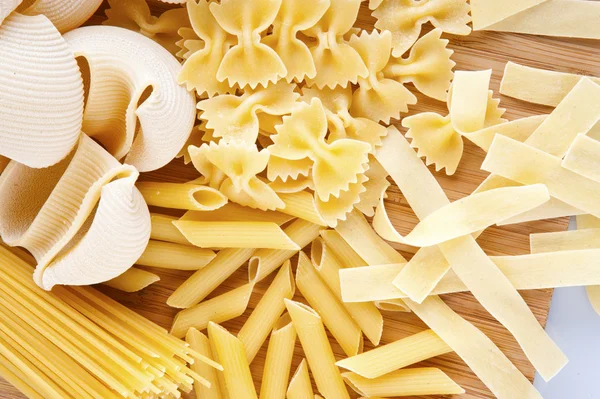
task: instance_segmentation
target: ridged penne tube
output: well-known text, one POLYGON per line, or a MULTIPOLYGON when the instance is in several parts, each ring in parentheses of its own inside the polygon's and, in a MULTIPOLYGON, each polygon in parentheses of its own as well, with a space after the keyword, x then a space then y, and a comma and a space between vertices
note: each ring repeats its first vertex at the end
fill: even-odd
MULTIPOLYGON (((530 235, 530 248, 532 254, 539 253, 566 251, 573 250, 596 249, 600 248, 600 228, 583 228, 585 229, 560 232, 543 233, 533 234, 530 235)), ((579 227, 579 218, 578 220, 578 229, 579 227)))
POLYGON ((197 248, 193 246, 155 240, 151 239, 142 255, 136 262, 136 264, 146 266, 178 270, 198 270, 210 263, 215 258, 216 254, 210 249, 197 248))
POLYGON ((248 358, 248 362, 251 363, 266 339, 269 333, 285 309, 284 299, 292 299, 294 295, 295 289, 294 279, 292 274, 290 261, 289 260, 284 263, 269 287, 261 298, 259 302, 240 330, 237 336, 244 344, 248 358))
MULTIPOLYGON (((251 274, 256 275, 257 282, 263 279, 298 252, 294 250, 259 249, 253 254, 249 264, 249 270, 251 274)), ((317 237, 321 226, 309 222, 302 219, 298 219, 284 229, 284 233, 301 248, 305 247, 317 237)))
POLYGON ((402 263, 407 262, 399 253, 382 239, 371 227, 363 215, 356 210, 348 214, 345 221, 340 221, 335 229, 361 258, 362 258, 369 264, 402 263), (393 262, 388 261, 393 258, 393 262))
POLYGON ((0 102, 11 105, 3 107, 3 114, 0 123, 0 154, 30 167, 38 168, 51 166, 65 158, 77 143, 81 133, 83 110, 83 82, 73 52, 49 19, 45 15, 28 16, 15 13, 9 14, 17 3, 0 5, 0 102), (34 88, 31 82, 37 82, 34 88))
MULTIPOLYGON (((342 297, 340 285, 339 271, 344 267, 328 247, 320 238, 312 242, 311 251, 311 260, 319 275, 338 300, 342 302, 342 297)), ((375 346, 379 345, 383 329, 383 317, 375 305, 371 303, 341 303, 366 336, 375 346)))
POLYGON ((229 202, 222 207, 209 212, 199 211, 188 211, 178 220, 195 221, 253 221, 272 222, 281 225, 293 219, 293 216, 287 215, 278 211, 265 211, 244 206, 231 202, 229 202))
POLYGON ((221 323, 239 316, 243 314, 247 307, 254 285, 253 281, 223 294, 202 302, 190 308, 179 311, 175 317, 171 328, 170 333, 176 337, 180 338, 184 337, 190 327, 202 330, 206 329, 210 322, 221 323))
POLYGON ((337 258, 339 260, 348 268, 359 267, 367 265, 367 262, 362 259, 342 237, 336 230, 327 229, 320 232, 321 237, 327 246, 337 258))
POLYGON ((306 255, 300 251, 296 276, 296 283, 299 290, 303 296, 321 317, 324 323, 345 352, 349 356, 353 356, 361 352, 362 343, 362 333, 359 327, 353 320, 341 303, 329 289, 319 276, 306 255))
POLYGON ((200 302, 245 263, 247 262, 255 251, 252 247, 242 249, 223 249, 219 251, 214 259, 205 267, 197 271, 179 286, 171 295, 166 302, 170 306, 180 308, 188 308, 200 302))
POLYGON ((275 324, 271 333, 265 361, 263 375, 259 397, 265 399, 285 399, 286 395, 287 383, 289 378, 296 339, 296 333, 289 314, 285 314, 275 324))
POLYGON ((301 362, 292 377, 289 383, 286 393, 286 399, 300 399, 309 398, 313 396, 313 391, 308 368, 307 363, 304 357, 301 362))
POLYGON ((122 274, 114 278, 103 283, 104 285, 126 292, 137 292, 160 280, 159 276, 155 274, 135 267, 131 267, 122 274))
POLYGON ((226 197, 216 189, 207 186, 185 183, 147 182, 139 182, 137 186, 146 201, 147 205, 167 208, 193 210, 205 211, 209 211, 217 209, 225 205, 228 201, 226 197))
POLYGON ((27 8, 21 11, 25 15, 35 15, 42 14, 52 21, 55 27, 62 33, 64 33, 80 26, 91 17, 101 4, 102 0, 33 0, 27 8))
MULTIPOLYGON (((195 393, 198 398, 209 399, 221 399, 220 387, 219 387, 217 375, 218 371, 203 362, 194 362, 191 366, 192 370, 201 375, 210 383, 210 387, 207 387, 202 384, 194 384, 195 393)), ((209 339, 204 334, 193 328, 190 328, 186 334, 185 340, 190 346, 190 348, 209 358, 213 358, 213 356, 209 339)))
POLYGON ((186 142, 192 130, 196 117, 194 94, 189 92, 177 83, 177 76, 182 67, 179 61, 163 47, 143 35, 121 28, 109 26, 86 26, 68 32, 64 36, 77 57, 85 57, 89 66, 90 81, 87 93, 83 123, 83 131, 103 144, 106 149, 118 159, 124 158, 124 162, 134 166, 141 172, 155 170, 165 165, 175 157, 186 142), (146 99, 142 95, 150 87, 154 88, 146 99))
POLYGON ((175 217, 166 215, 155 214, 151 214, 151 239, 156 240, 170 242, 190 246, 192 245, 178 229, 173 225, 173 221, 179 220, 175 217))
POLYGON ((572 143, 562 162, 563 167, 571 171, 600 183, 600 174, 597 169, 600 167, 600 142, 583 134, 579 134, 572 143))
POLYGON ((339 370, 335 364, 335 358, 327 337, 327 335, 319 314, 309 307, 301 303, 285 299, 285 303, 300 341, 317 386, 319 392, 329 398, 349 399, 348 393, 343 381, 339 370))
POLYGON ((249 366, 247 361, 243 343, 225 329, 217 324, 210 322, 208 326, 208 330, 209 338, 213 344, 220 363, 224 366, 223 374, 229 398, 234 399, 250 399, 252 398, 257 399, 257 396, 249 366))
POLYGON ((453 350, 431 330, 424 331, 407 337, 352 357, 337 362, 336 365, 363 377, 371 379, 379 377, 405 367, 436 356, 451 352, 453 350))
POLYGON ((361 395, 369 397, 390 397, 420 395, 457 395, 464 394, 465 390, 458 385, 443 372, 436 368, 413 368, 407 369, 399 370, 374 379, 368 379, 354 373, 350 372, 343 373, 342 376, 352 389, 361 395))
POLYGON ((299 218, 321 226, 325 226, 327 225, 319 213, 316 206, 314 195, 306 191, 301 191, 294 193, 279 193, 278 195, 285 205, 285 207, 279 211, 299 218))
POLYGON ((266 248, 297 251, 301 249, 276 223, 270 222, 231 222, 209 221, 210 222, 182 220, 172 222, 190 242, 195 245, 202 248, 266 248))
MULTIPOLYGON (((230 399, 229 396, 225 380, 224 374, 221 372, 217 372, 217 383, 219 388, 220 398, 218 399, 230 399)), ((219 362, 219 359, 214 340, 209 340, 210 347, 213 357, 214 361, 219 362)))

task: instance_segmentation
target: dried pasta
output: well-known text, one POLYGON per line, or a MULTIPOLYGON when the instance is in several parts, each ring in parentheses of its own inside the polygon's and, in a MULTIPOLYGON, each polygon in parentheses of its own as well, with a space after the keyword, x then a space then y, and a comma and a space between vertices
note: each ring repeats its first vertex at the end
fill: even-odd
POLYGON ((369 159, 369 169, 364 173, 368 180, 364 182, 365 191, 359 194, 359 202, 354 207, 366 216, 370 217, 374 216, 376 208, 381 198, 386 196, 385 192, 390 185, 387 179, 388 174, 375 158, 371 156, 369 159))
MULTIPOLYGON (((198 398, 209 399, 221 399, 221 394, 218 382, 217 371, 213 368, 202 362, 194 362, 191 367, 197 373, 204 376, 210 384, 210 387, 200 384, 194 384, 195 393, 198 398)), ((191 327, 186 334, 185 340, 189 344, 191 349, 209 358, 213 358, 210 342, 206 335, 191 327)))
POLYGON ((296 339, 296 333, 289 314, 286 314, 278 320, 274 326, 270 336, 264 368, 260 392, 260 398, 268 399, 273 398, 283 398, 286 396, 287 382, 289 378, 296 339))
POLYGON ((306 359, 302 359, 302 360, 297 369, 293 375, 287 389, 286 394, 286 399, 303 399, 312 397, 314 395, 311 382, 307 364, 306 359))
POLYGON ((598 172, 598 155, 600 155, 600 142, 583 134, 579 134, 572 142, 562 162, 562 167, 596 182, 600 182, 600 175, 598 172))
POLYGON ((365 174, 358 174, 356 183, 351 183, 347 190, 341 190, 338 196, 330 196, 327 201, 322 201, 316 194, 315 197, 316 207, 319 213, 328 226, 335 227, 338 223, 340 221, 346 220, 348 213, 352 211, 359 202, 362 194, 366 192, 365 184, 368 180, 365 174))
POLYGON ((151 214, 151 232, 150 239, 155 240, 169 242, 190 246, 191 244, 172 223, 174 221, 178 218, 170 216, 157 214, 151 214))
POLYGON ((27 15, 44 15, 49 19, 59 32, 64 33, 80 26, 91 17, 101 4, 101 0, 35 0, 22 3, 28 7, 18 11, 27 15))
POLYGON ((189 210, 210 211, 220 208, 226 204, 228 200, 221 192, 211 187, 194 184, 186 183, 150 182, 139 182, 137 186, 148 205, 168 208, 189 210))
POLYGON ((105 285, 128 293, 139 291, 160 280, 159 276, 153 273, 135 267, 131 267, 122 274, 110 280, 104 282, 103 285, 105 285))
POLYGON ((458 35, 468 35, 472 30, 467 24, 471 21, 469 4, 464 0, 429 0, 425 1, 409 0, 381 0, 379 5, 375 9, 372 15, 376 18, 375 27, 381 30, 390 30, 392 34, 393 56, 400 57, 418 38, 423 24, 430 21, 434 26, 445 32, 458 35))
POLYGON ((22 1, 23 0, 2 0, 2 2, 0 2, 0 24, 1 24, 3 20, 13 12, 19 6, 22 1))
POLYGON ((135 263, 139 265, 177 270, 198 270, 210 263, 215 258, 216 254, 210 249, 197 248, 193 246, 155 240, 150 239, 143 253, 135 263))

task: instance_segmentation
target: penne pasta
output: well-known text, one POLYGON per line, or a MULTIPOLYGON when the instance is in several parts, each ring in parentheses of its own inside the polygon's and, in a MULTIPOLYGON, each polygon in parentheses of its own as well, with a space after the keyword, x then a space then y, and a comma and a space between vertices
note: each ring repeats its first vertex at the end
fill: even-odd
MULTIPOLYGON (((314 310, 304 304, 286 299, 285 302, 286 306, 303 349, 317 386, 319 392, 328 398, 350 399, 348 393, 343 381, 339 370, 335 364, 335 358, 327 337, 321 318, 314 310)), ((290 385, 294 383, 295 375, 290 385)))
POLYGON ((270 222, 244 222, 198 221, 181 220, 172 222, 186 238, 194 245, 203 248, 268 248, 286 250, 298 250, 300 249, 296 243, 286 235, 276 223, 270 222))
POLYGON ((248 399, 257 398, 257 396, 249 366, 247 361, 243 343, 225 329, 216 323, 210 322, 208 326, 208 331, 209 337, 214 346, 220 362, 223 366, 223 374, 229 398, 234 399, 248 399))
POLYGON ((217 209, 225 205, 228 201, 227 197, 217 190, 211 187, 207 186, 185 183, 149 182, 139 182, 137 186, 148 205, 166 208, 190 210, 209 211, 217 209))
POLYGON ((208 326, 209 322, 220 323, 242 315, 246 309, 255 283, 252 281, 226 293, 202 302, 192 307, 180 311, 174 318, 170 333, 176 337, 180 338, 184 337, 190 327, 200 330, 204 330, 208 326))
MULTIPOLYGON (((253 254, 249 264, 249 269, 252 274, 256 274, 258 282, 262 280, 298 252, 295 250, 259 249, 253 254)), ((301 248, 305 247, 319 235, 320 226, 301 219, 297 219, 284 229, 284 233, 301 248)))
POLYGON ((285 203, 285 207, 279 211, 299 218, 321 226, 326 226, 327 224, 321 216, 316 206, 314 195, 306 191, 301 191, 294 193, 279 193, 278 197, 285 203))
POLYGON ((312 397, 314 395, 311 381, 307 364, 306 359, 302 359, 302 360, 297 369, 293 375, 289 384, 286 393, 286 399, 303 399, 312 397))
MULTIPOLYGON (((312 242, 311 251, 311 260, 321 278, 339 301, 342 301, 339 272, 343 267, 339 261, 322 239, 319 238, 312 242)), ((369 340, 376 346, 379 345, 383 329, 383 317, 375 305, 371 303, 342 303, 344 307, 369 340)))
POLYGON ((151 214, 151 233, 150 238, 153 240, 165 241, 190 246, 192 245, 174 225, 172 222, 177 220, 177 218, 171 216, 155 214, 151 214))
POLYGON ((336 230, 328 229, 321 231, 320 235, 327 246, 340 261, 344 265, 348 268, 354 267, 358 267, 367 265, 367 261, 366 263, 343 238, 336 230))
POLYGON ((197 270, 207 265, 215 258, 216 254, 212 250, 199 248, 189 245, 184 245, 170 242, 154 240, 150 240, 143 254, 135 263, 139 265, 178 270, 197 270))
POLYGON ((285 399, 287 384, 289 377, 295 345, 296 337, 296 333, 290 318, 289 314, 285 314, 276 323, 271 334, 267 351, 260 391, 260 398, 265 399, 285 399))
POLYGON ((368 379, 351 372, 343 373, 342 376, 351 388, 360 395, 370 397, 376 396, 384 398, 389 397, 420 395, 457 395, 464 394, 465 390, 449 378, 445 373, 438 369, 429 367, 431 368, 422 368, 404 369, 396 371, 374 379, 368 379))
POLYGON ((240 205, 234 202, 230 202, 222 207, 211 211, 188 211, 178 220, 195 221, 251 221, 272 222, 280 225, 284 224, 293 219, 293 216, 287 215, 278 211, 265 211, 240 205))
POLYGON ((448 353, 453 350, 431 330, 424 331, 407 337, 352 357, 337 362, 336 365, 340 367, 348 370, 362 377, 370 379, 377 378, 394 371, 430 358, 448 353))
POLYGON ((200 302, 245 263, 247 262, 255 251, 255 249, 249 248, 247 249, 223 249, 219 251, 214 259, 205 267, 197 271, 179 286, 170 296, 167 300, 167 305, 178 308, 188 308, 200 302))
POLYGON ((329 330, 348 356, 354 356, 360 352, 362 340, 362 334, 360 329, 340 302, 321 279, 308 258, 303 252, 300 252, 296 274, 296 283, 300 292, 310 305, 319 315, 329 330))
MULTIPOLYGON (((191 366, 192 370, 201 375, 209 381, 211 387, 207 387, 201 384, 194 384, 195 393, 198 398, 209 399, 221 399, 221 394, 217 376, 219 372, 213 368, 202 362, 194 362, 191 366)), ((186 341, 190 346, 190 348, 207 357, 213 358, 213 356, 209 339, 205 335, 194 328, 190 328, 187 332, 185 337, 186 341)))
POLYGON ((102 284, 128 293, 139 291, 160 280, 159 276, 155 274, 135 267, 132 267, 124 273, 117 277, 103 283, 102 284))
MULTIPOLYGON (((225 374, 221 372, 217 372, 217 383, 219 388, 219 392, 222 399, 230 399, 228 393, 224 375, 225 374)), ((213 356, 214 361, 219 362, 218 353, 215 346, 215 342, 209 338, 210 349, 213 356)))
POLYGON ((290 261, 288 259, 280 269, 276 276, 240 330, 237 336, 244 344, 248 358, 248 363, 251 363, 266 339, 269 333, 285 309, 284 298, 290 299, 294 296, 295 288, 294 278, 292 274, 290 261))

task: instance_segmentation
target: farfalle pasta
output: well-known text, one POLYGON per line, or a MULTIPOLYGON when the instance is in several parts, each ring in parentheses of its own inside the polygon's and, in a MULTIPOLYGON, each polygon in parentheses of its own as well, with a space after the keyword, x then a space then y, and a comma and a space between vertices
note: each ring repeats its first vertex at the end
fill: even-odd
POLYGON ((315 85, 320 89, 324 87, 334 88, 339 85, 345 87, 350 83, 356 83, 358 78, 368 76, 368 71, 359 54, 345 42, 344 35, 351 30, 359 11, 361 0, 331 0, 330 7, 320 20, 312 27, 302 32, 316 40, 316 44, 309 46, 316 68, 316 77, 307 80, 310 85, 315 85))
POLYGON ((491 70, 474 72, 460 71, 456 73, 452 88, 449 93, 448 100, 449 115, 443 117, 438 114, 430 112, 422 113, 403 119, 402 124, 409 129, 406 136, 412 139, 411 146, 417 149, 420 157, 425 157, 427 165, 434 163, 437 171, 445 168, 448 175, 453 175, 462 157, 463 149, 463 136, 468 137, 485 128, 505 122, 502 118, 505 109, 499 108, 499 100, 492 98, 492 91, 488 90, 491 70))
POLYGON ((264 38, 264 43, 275 50, 284 64, 287 70, 285 78, 287 82, 297 81, 301 81, 305 78, 314 78, 317 72, 311 53, 306 44, 297 37, 298 32, 309 28, 319 21, 330 5, 330 0, 282 0, 281 6, 277 15, 273 23, 273 30, 271 34, 264 38))
POLYGON ((210 10, 221 27, 228 33, 237 37, 238 43, 231 48, 224 56, 217 72, 217 78, 220 82, 227 80, 232 87, 235 83, 242 87, 249 86, 254 89, 258 84, 266 87, 270 82, 274 83, 281 78, 287 75, 287 70, 282 60, 272 48, 261 42, 261 33, 267 30, 273 23, 283 0, 256 0, 252 1, 240 0, 223 0, 219 3, 210 3, 210 10))
POLYGON ((268 148, 271 154, 285 159, 296 160, 308 158, 313 162, 312 171, 316 194, 321 201, 327 201, 331 195, 338 196, 341 191, 348 190, 350 184, 358 182, 358 176, 365 171, 371 146, 367 143, 351 139, 340 139, 330 143, 326 142, 325 137, 327 133, 327 121, 325 111, 320 100, 314 97, 309 104, 301 103, 293 110, 291 115, 284 117, 284 124, 276 127, 278 134, 271 136, 274 144, 268 148))
POLYGON ((235 38, 226 32, 219 24, 209 9, 210 0, 187 0, 187 9, 192 29, 182 27, 179 32, 184 40, 179 42, 183 52, 177 54, 186 60, 177 78, 178 83, 185 84, 188 90, 195 90, 197 94, 201 96, 205 94, 211 97, 217 94, 231 93, 232 89, 227 81, 217 79, 217 73, 225 54, 233 43, 235 38))
POLYGON ((364 184, 366 190, 360 194, 360 200, 354 207, 366 216, 371 217, 375 215, 375 209, 379 204, 381 197, 387 198, 386 190, 391 185, 387 179, 388 173, 372 155, 369 160, 369 168, 365 173, 365 175, 368 179, 364 184))
POLYGON ((349 43, 361 56, 369 72, 367 77, 358 79, 358 88, 354 91, 350 112, 356 116, 368 118, 378 122, 382 121, 388 125, 391 118, 400 119, 400 112, 408 112, 408 105, 415 105, 418 99, 401 83, 385 77, 382 72, 388 62, 392 48, 392 35, 390 31, 379 32, 375 30, 369 34, 365 30, 358 36, 354 36, 350 39, 349 43))
POLYGON ((117 26, 139 32, 155 41, 174 55, 180 50, 176 43, 179 39, 178 29, 184 28, 190 26, 187 11, 183 8, 177 8, 165 11, 158 17, 152 15, 146 0, 108 0, 110 8, 105 11, 107 18, 103 23, 104 25, 117 26))
POLYGON ((259 120, 257 114, 260 112, 275 115, 284 115, 290 113, 300 95, 294 92, 294 87, 283 81, 264 88, 259 87, 254 90, 247 90, 240 96, 231 94, 218 96, 200 101, 197 106, 202 112, 200 118, 206 121, 206 127, 213 130, 212 136, 228 140, 241 140, 252 145, 256 140, 259 133, 259 120))
POLYGON ((274 181, 278 178, 284 182, 288 180, 288 178, 293 179, 297 179, 301 176, 308 176, 314 162, 308 157, 296 160, 291 160, 272 155, 271 155, 268 162, 267 171, 267 176, 269 180, 274 181))
POLYGON ((285 206, 279 197, 267 184, 256 176, 267 167, 270 155, 269 151, 265 150, 259 151, 256 145, 241 141, 226 141, 222 140, 218 143, 204 144, 200 147, 190 147, 189 151, 194 165, 199 172, 205 177, 207 183, 213 188, 217 188, 232 201, 242 205, 263 210, 274 210, 285 206))
POLYGON ((430 21, 435 27, 452 34, 461 35, 467 35, 472 31, 468 24, 471 20, 469 13, 470 7, 466 0, 382 0, 372 14, 377 20, 375 27, 381 30, 389 30, 392 34, 393 56, 399 57, 412 46, 418 38, 423 24, 430 21))
POLYGON ((361 201, 361 195, 366 192, 365 183, 369 180, 364 174, 358 174, 356 182, 349 185, 347 190, 341 191, 338 196, 330 196, 328 200, 323 201, 315 194, 315 201, 316 207, 319 213, 328 226, 335 227, 339 220, 345 220, 347 214, 361 201))

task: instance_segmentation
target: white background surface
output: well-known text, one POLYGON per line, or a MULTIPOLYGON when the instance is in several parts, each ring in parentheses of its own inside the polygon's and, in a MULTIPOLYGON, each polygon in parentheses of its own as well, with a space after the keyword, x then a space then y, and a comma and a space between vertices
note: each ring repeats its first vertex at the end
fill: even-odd
POLYGON ((556 288, 553 296, 546 329, 551 338, 557 343, 569 359, 569 362, 561 372, 548 383, 544 382, 540 376, 536 374, 535 383, 536 387, 545 399, 577 399, 600 398, 600 317, 593 309, 589 301, 584 287, 556 288))

